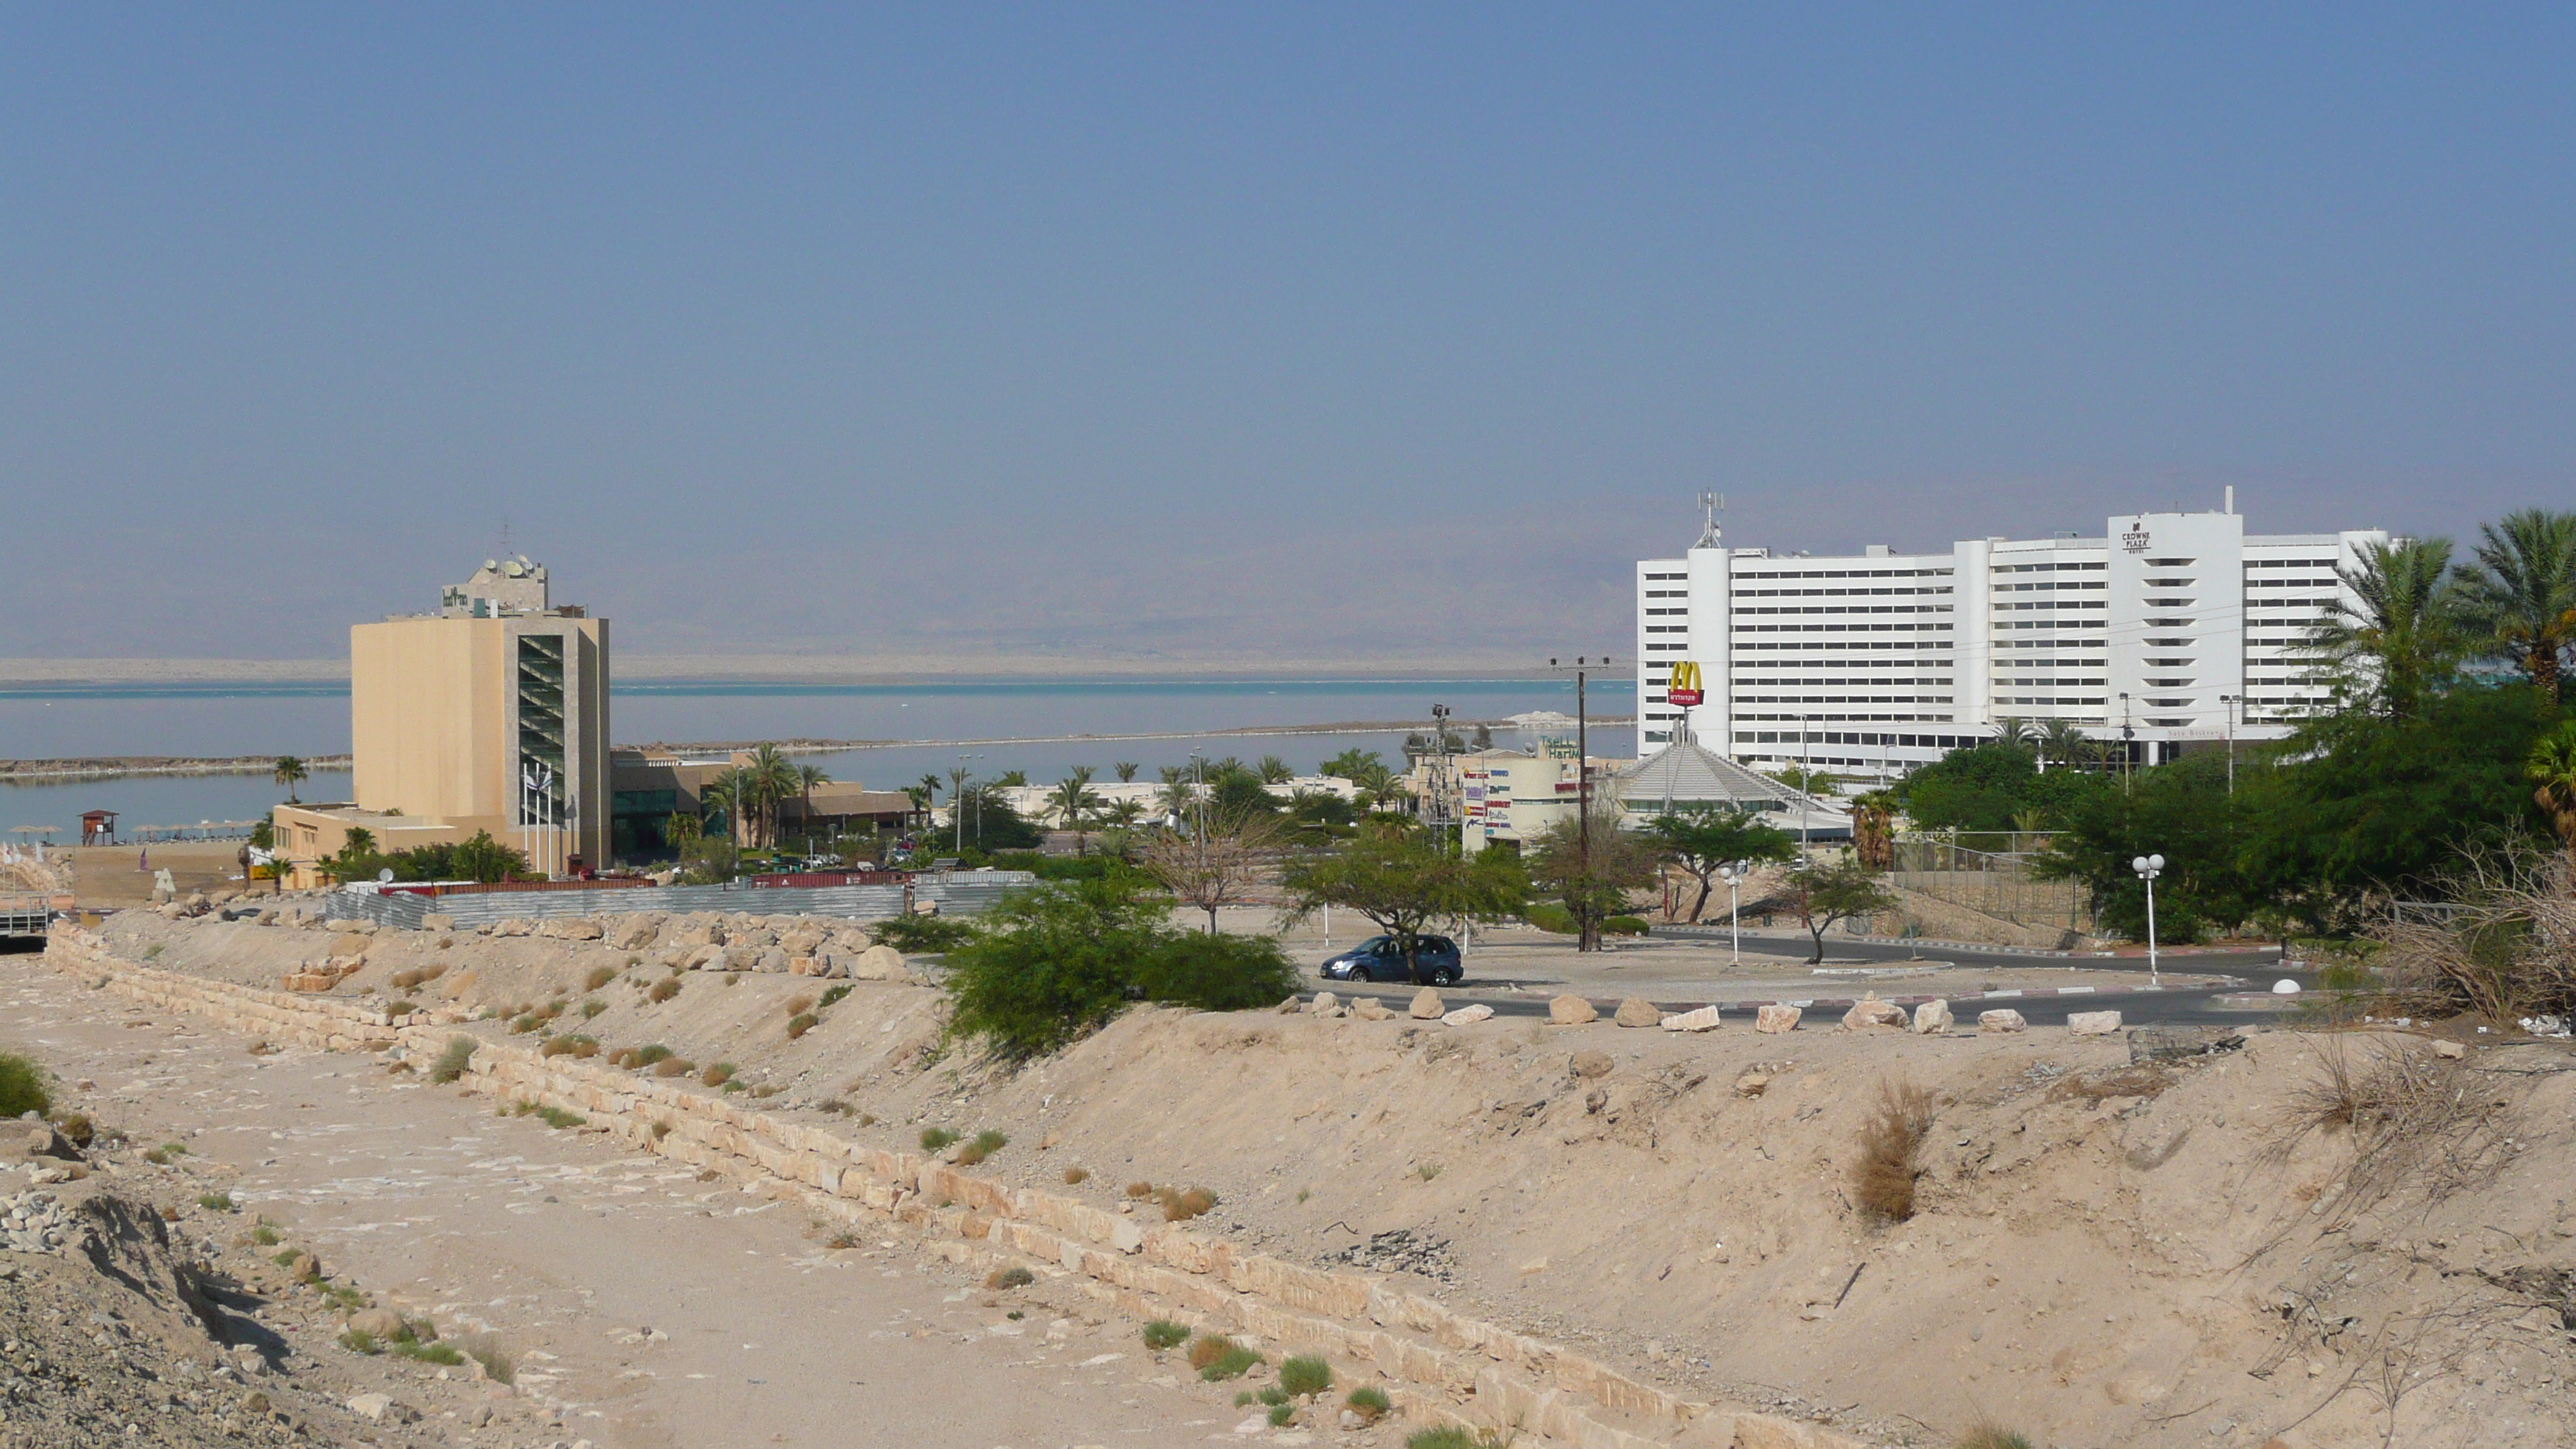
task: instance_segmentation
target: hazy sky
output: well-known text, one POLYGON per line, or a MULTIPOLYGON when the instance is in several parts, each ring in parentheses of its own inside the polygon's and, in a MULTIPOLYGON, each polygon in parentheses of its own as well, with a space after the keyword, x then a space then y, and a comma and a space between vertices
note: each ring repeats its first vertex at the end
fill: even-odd
POLYGON ((2081 527, 2141 505, 2209 506, 2233 482, 2254 528, 2465 530, 2510 505, 2575 502, 2576 10, 2437 6, 1830 7, 932 6, 914 11, 413 6, 6 6, 0 24, 0 655, 337 655, 349 622, 424 605, 508 537, 555 568, 560 594, 615 616, 621 651, 1012 649, 1500 657, 1627 645, 1630 561, 1688 542, 1699 488, 1726 491, 1733 540, 1818 549, 2081 527))

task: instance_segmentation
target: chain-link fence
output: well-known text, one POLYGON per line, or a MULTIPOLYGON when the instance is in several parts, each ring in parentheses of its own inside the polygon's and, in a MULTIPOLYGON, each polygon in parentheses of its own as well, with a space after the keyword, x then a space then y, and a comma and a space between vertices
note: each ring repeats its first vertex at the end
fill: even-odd
POLYGON ((2037 879, 2032 872, 2030 854, 1970 849, 1950 837, 1902 838, 1894 842, 1894 883, 1901 888, 1922 893, 1937 900, 2024 925, 2055 927, 2091 934, 2094 923, 2087 892, 2075 881, 2037 879))

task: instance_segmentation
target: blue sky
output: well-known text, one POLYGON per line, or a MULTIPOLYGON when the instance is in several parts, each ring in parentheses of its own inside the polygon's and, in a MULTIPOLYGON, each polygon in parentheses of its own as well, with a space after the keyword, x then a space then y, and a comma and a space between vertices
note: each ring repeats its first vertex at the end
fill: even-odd
POLYGON ((0 655, 334 655, 348 622, 422 605, 508 537, 556 567, 560 592, 615 616, 626 652, 764 649, 980 654, 1490 658, 1625 644, 1629 560, 1688 541, 1698 489, 1724 489, 1737 541, 1819 549, 2082 527, 2142 505, 2210 506, 2232 482, 2255 528, 2463 531, 2510 506, 2572 500, 2576 19, 2564 8, 2413 7, 945 7, 915 11, 441 7, 0 7, 0 483, 11 533, 47 540, 0 572, 0 655))

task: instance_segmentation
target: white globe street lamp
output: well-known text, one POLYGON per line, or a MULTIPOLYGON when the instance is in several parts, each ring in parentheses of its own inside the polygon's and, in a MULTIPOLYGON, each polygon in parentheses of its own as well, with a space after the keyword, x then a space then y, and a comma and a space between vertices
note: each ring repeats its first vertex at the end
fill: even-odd
POLYGON ((1750 876, 1751 864, 1747 859, 1721 864, 1718 870, 1719 877, 1724 881, 1730 891, 1730 918, 1731 962, 1740 965, 1740 930, 1739 897, 1740 885, 1750 876))
POLYGON ((2150 961, 2151 985, 2160 985, 2160 977, 2155 915, 2155 900, 2154 883, 2166 864, 2165 858, 2159 854, 2136 856, 2132 862, 2132 868, 2145 884, 2146 896, 2147 931, 2150 961))

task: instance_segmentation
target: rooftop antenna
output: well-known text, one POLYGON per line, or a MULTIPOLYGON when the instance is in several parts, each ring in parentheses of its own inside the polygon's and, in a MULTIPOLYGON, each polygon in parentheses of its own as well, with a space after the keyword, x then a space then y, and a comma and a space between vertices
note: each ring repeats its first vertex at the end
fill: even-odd
POLYGON ((1721 546, 1722 531, 1719 519, 1726 505, 1725 496, 1721 493, 1702 491, 1698 497, 1704 512, 1704 530, 1694 548, 1716 548, 1721 546))

